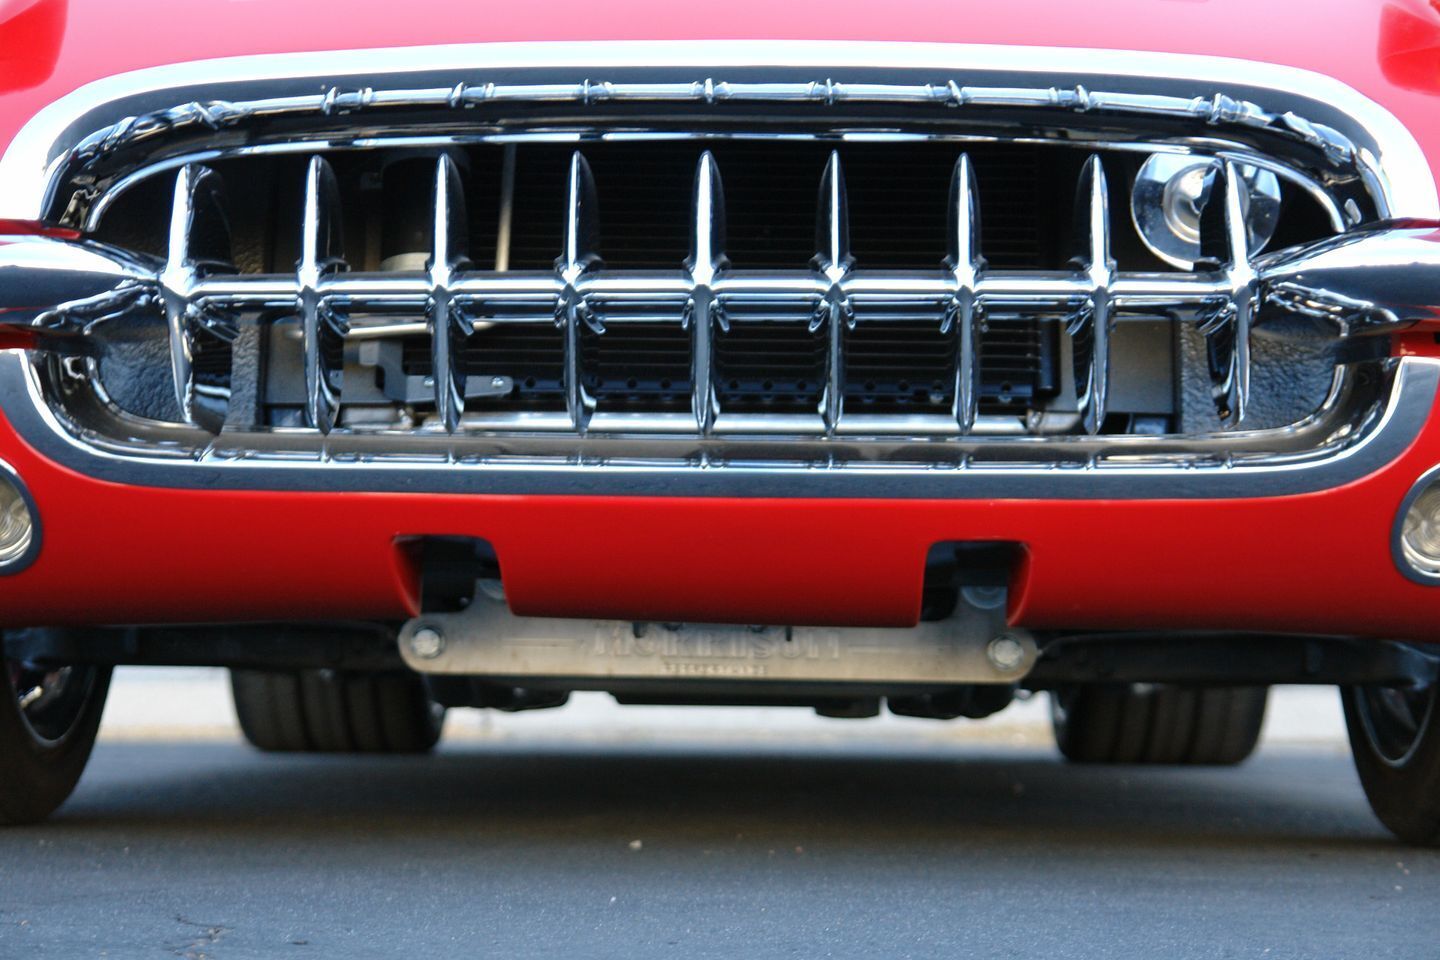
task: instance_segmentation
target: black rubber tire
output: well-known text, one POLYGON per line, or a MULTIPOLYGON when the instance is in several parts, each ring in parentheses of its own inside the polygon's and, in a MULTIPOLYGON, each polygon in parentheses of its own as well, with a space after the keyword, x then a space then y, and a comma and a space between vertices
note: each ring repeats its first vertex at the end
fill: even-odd
POLYGON ((1068 760, 1079 763, 1233 765, 1248 758, 1258 742, 1268 696, 1268 687, 1193 687, 1177 685, 1088 684, 1051 692, 1052 718, 1058 748, 1068 760))
POLYGON ((1415 739, 1402 754, 1392 749, 1389 754, 1378 744, 1376 733, 1361 699, 1366 690, 1358 687, 1341 687, 1341 695, 1354 762, 1362 786, 1377 818, 1401 840, 1417 845, 1440 846, 1440 685, 1433 685, 1424 694, 1429 697, 1415 739))
POLYGON ((69 727, 52 739, 41 737, 24 717, 8 668, 0 679, 0 751, 0 825, 16 825, 34 823, 46 818, 71 795, 90 756, 97 734, 110 682, 111 668, 97 666, 77 668, 86 672, 88 687, 69 727))
POLYGON ((408 674, 360 674, 323 670, 271 671, 231 670, 232 691, 239 724, 247 740, 260 750, 282 752, 423 753, 434 747, 440 738, 444 711, 432 702, 420 677, 408 674))

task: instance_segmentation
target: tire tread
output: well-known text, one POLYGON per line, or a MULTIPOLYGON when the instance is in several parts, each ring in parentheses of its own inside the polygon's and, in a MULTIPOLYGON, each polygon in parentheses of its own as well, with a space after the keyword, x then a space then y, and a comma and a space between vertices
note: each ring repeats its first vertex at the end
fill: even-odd
POLYGON ((1055 729, 1058 747, 1067 759, 1080 763, 1234 765, 1248 758, 1259 740, 1268 694, 1267 687, 1203 688, 1169 684, 1148 685, 1094 684, 1051 695, 1066 697, 1065 719, 1056 718, 1055 729))
POLYGON ((348 674, 326 670, 270 671, 232 669, 232 692, 242 733, 254 747, 267 752, 416 753, 428 751, 439 741, 442 715, 433 707, 421 678, 402 674, 348 674))

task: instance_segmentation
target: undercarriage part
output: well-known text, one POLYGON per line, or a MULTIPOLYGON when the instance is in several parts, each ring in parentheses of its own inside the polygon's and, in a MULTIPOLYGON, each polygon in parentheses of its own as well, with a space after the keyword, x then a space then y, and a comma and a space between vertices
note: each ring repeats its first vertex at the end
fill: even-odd
POLYGON ((568 703, 569 691, 546 689, 542 690, 523 688, 488 682, 480 678, 453 676, 432 676, 426 681, 430 696, 434 701, 447 708, 460 707, 496 709, 505 712, 519 712, 528 710, 556 708, 568 703))
POLYGON ((1260 735, 1268 693, 1267 687, 1200 687, 1148 684, 1104 684, 1062 688, 1051 692, 1052 716, 1057 745, 1071 762, 1224 765, 1240 763, 1252 753, 1260 735))
POLYGON ((1013 701, 1015 692, 1013 687, 992 684, 956 687, 941 692, 888 697, 887 704, 891 712, 897 715, 929 719, 949 720, 959 718, 982 719, 1001 711, 1013 701))
POLYGON ((1397 642, 1337 637, 1206 633, 1202 634, 1129 634, 1069 636, 1049 641, 1024 685, 1037 690, 1078 683, 1134 683, 1195 685, 1346 684, 1412 685, 1428 683, 1440 678, 1440 648, 1397 642))
POLYGON ((232 688, 237 716, 246 739, 260 750, 292 752, 422 753, 438 743, 445 709, 433 703, 422 680, 406 673, 362 674, 322 670, 277 671, 231 670, 232 688))
POLYGON ((577 688, 606 686, 615 681, 714 682, 772 684, 922 684, 932 686, 979 683, 1012 684, 1026 676, 1038 651, 1030 634, 1005 627, 1003 587, 987 593, 964 590, 949 617, 901 629, 670 624, 521 617, 511 613, 494 585, 480 585, 467 609, 452 613, 428 613, 405 623, 400 632, 400 651, 407 665, 420 673, 567 681, 577 688))
POLYGON ((671 687, 667 693, 662 688, 628 684, 611 694, 617 703, 628 706, 704 706, 794 708, 813 709, 819 716, 841 719, 869 719, 879 715, 882 696, 867 694, 863 695, 847 694, 839 690, 799 686, 784 686, 778 691, 768 686, 758 689, 755 685, 726 687, 710 684, 687 685, 682 691, 671 687))
POLYGON ((478 581, 499 581, 500 569, 494 549, 487 541, 471 537, 433 536, 414 540, 409 545, 421 576, 421 609, 425 612, 451 612, 464 609, 472 600, 478 581))
POLYGON ((40 663, 166 666, 214 666, 276 670, 327 669, 351 672, 391 672, 405 669, 395 649, 394 628, 383 623, 342 623, 210 625, 103 629, 59 629, 39 628, 6 632, 3 637, 5 656, 40 663))

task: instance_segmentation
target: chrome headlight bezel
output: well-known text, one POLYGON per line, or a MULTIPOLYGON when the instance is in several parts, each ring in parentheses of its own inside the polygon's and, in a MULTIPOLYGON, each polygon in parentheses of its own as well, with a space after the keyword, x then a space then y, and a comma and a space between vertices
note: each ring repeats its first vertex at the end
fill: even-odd
POLYGON ((13 575, 29 567, 39 554, 42 538, 40 519, 38 509, 32 496, 16 470, 6 462, 0 459, 0 576, 13 575), (11 534, 12 522, 23 528, 11 534), (20 518, 17 523, 12 513, 20 518))

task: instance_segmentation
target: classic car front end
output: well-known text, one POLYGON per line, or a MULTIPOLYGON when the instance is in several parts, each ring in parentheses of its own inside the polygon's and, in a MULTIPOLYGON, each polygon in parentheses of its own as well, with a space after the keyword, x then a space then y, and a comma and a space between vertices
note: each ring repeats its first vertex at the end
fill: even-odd
POLYGON ((977 5, 841 11, 821 29, 793 12, 741 1, 718 26, 645 5, 511 14, 496 28, 440 2, 396 32, 391 16, 217 5, 217 20, 159 52, 111 7, 39 0, 0 24, 13 78, 0 99, 0 615, 12 694, 0 708, 0 821, 34 820, 61 802, 81 772, 114 664, 228 665, 245 734, 265 749, 421 750, 435 743, 444 706, 537 709, 594 688, 627 702, 772 703, 847 715, 987 716, 1024 691, 1051 691, 1060 747, 1072 761, 1229 763, 1251 752, 1272 682, 1341 685, 1362 782, 1385 825, 1417 843, 1440 840, 1440 654, 1430 644, 1440 603, 1440 231, 1439 14, 1429 6, 1352 4, 1307 29, 1298 4, 1031 5, 1036 18, 977 5))

